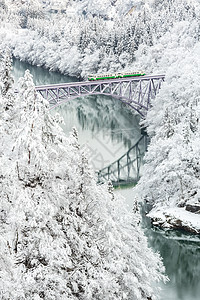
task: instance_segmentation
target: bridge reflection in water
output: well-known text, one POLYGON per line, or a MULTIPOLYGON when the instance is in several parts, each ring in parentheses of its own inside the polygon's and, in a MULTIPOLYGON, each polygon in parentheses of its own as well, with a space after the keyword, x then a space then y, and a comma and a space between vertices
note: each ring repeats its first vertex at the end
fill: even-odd
MULTIPOLYGON (((147 112, 151 106, 152 99, 155 98, 165 78, 165 75, 147 75, 143 76, 124 78, 100 80, 96 81, 74 82, 63 84, 46 85, 42 86, 36 86, 36 91, 49 101, 51 108, 55 107, 70 100, 84 96, 93 95, 102 95, 111 96, 119 100, 134 109, 143 118, 145 118, 147 112)), ((141 175, 141 168, 143 161, 144 154, 147 148, 147 136, 142 136, 137 143, 133 146, 120 158, 108 166, 98 172, 98 181, 101 182, 107 180, 111 180, 114 186, 124 184, 137 183, 141 175)))
POLYGON ((141 168, 143 164, 143 161, 144 155, 147 149, 148 141, 148 135, 144 135, 137 141, 138 142, 134 145, 122 156, 120 158, 109 165, 98 171, 98 183, 102 183, 108 180, 112 182, 113 186, 125 185, 132 184, 136 184, 142 174, 142 172, 141 168))

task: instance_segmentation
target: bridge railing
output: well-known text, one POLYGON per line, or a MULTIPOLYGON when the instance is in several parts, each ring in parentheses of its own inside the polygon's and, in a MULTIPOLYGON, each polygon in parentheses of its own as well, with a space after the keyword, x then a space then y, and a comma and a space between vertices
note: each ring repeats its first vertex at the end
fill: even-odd
POLYGON ((48 100, 51 106, 50 110, 51 109, 64 103, 70 100, 84 96, 91 95, 103 95, 110 96, 121 101, 122 102, 133 109, 144 118, 148 110, 151 105, 151 100, 155 97, 158 92, 165 77, 164 75, 146 75, 142 76, 133 77, 102 80, 93 81, 77 82, 39 86, 36 86, 36 91, 41 94, 44 98, 48 100))
POLYGON ((125 154, 111 164, 104 168, 98 171, 98 182, 100 183, 109 180, 113 183, 114 186, 119 185, 121 185, 131 183, 137 183, 139 179, 142 174, 141 171, 141 167, 143 164, 143 158, 146 151, 147 150, 148 138, 146 135, 143 135, 125 154))

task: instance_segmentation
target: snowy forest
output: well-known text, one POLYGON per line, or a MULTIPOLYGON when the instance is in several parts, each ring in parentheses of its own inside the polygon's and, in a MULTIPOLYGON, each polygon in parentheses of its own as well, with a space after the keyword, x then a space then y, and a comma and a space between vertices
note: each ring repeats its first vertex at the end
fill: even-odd
POLYGON ((135 203, 135 214, 130 214, 126 209, 124 199, 113 194, 113 188, 111 183, 100 186, 96 185, 96 178, 88 162, 87 149, 80 149, 77 132, 75 128, 68 139, 59 126, 60 116, 51 117, 48 110, 48 103, 35 92, 33 81, 29 71, 19 82, 19 93, 15 95, 12 86, 13 79, 10 73, 11 64, 8 52, 1 58, 1 146, 0 150, 1 160, 0 170, 1 204, 0 214, 1 230, 1 254, 0 259, 1 299, 127 299, 157 299, 158 289, 152 287, 153 282, 166 279, 163 273, 164 269, 159 255, 154 253, 147 245, 147 240, 140 227, 140 217, 138 213, 137 203, 135 203))
POLYGON ((144 69, 147 74, 165 74, 165 83, 144 123, 151 141, 150 147, 146 157, 145 174, 138 186, 139 198, 151 204, 157 209, 149 215, 163 226, 181 226, 195 233, 200 231, 200 224, 197 216, 187 212, 199 212, 199 168, 198 164, 199 154, 198 138, 199 126, 198 118, 199 106, 199 74, 200 22, 200 3, 196 0, 187 0, 167 1, 163 0, 135 1, 115 1, 105 0, 99 4, 94 1, 63 1, 66 7, 66 12, 48 13, 48 7, 57 1, 47 1, 45 6, 39 1, 6 1, 2 0, 0 8, 1 27, 0 36, 0 48, 9 47, 14 57, 26 62, 68 75, 75 76, 85 79, 88 73, 94 73, 107 71, 128 70, 136 68, 144 69), (174 218, 170 208, 179 207, 174 218), (163 211, 163 206, 168 209, 163 211), (159 187, 156 192, 155 186, 159 187))
POLYGON ((161 256, 150 247, 141 224, 140 206, 145 205, 149 206, 148 216, 154 226, 185 230, 198 236, 200 232, 200 121, 200 2, 196 0, 114 0, 24 1, 0 0, 0 193, 1 197, 0 206, 0 300, 68 300, 110 300, 159 300, 160 289, 157 282, 168 282, 161 256), (52 115, 49 111, 49 103, 36 92, 32 76, 28 70, 19 81, 16 94, 12 72, 12 57, 36 66, 85 80, 89 73, 114 72, 141 69, 147 74, 165 74, 165 80, 157 96, 152 100, 151 107, 141 125, 146 129, 150 142, 145 157, 142 176, 134 189, 131 213, 127 210, 124 198, 114 192, 112 183, 97 184, 97 179, 89 161, 90 154, 87 148, 80 147, 77 129, 73 127, 68 137, 59 126, 62 121, 59 114, 52 115))

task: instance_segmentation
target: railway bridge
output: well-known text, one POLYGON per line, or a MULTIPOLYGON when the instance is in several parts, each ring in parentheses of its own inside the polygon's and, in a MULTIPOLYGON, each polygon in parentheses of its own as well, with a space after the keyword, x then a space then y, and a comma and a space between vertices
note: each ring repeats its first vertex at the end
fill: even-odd
POLYGON ((70 100, 81 97, 91 95, 105 95, 110 96, 119 100, 130 107, 136 111, 144 118, 151 104, 151 99, 155 97, 159 90, 163 81, 164 81, 165 75, 144 75, 146 76, 129 77, 125 78, 109 79, 93 81, 75 82, 57 84, 38 86, 36 86, 36 90, 46 99, 48 100, 51 106, 51 109, 64 103, 70 100))
MULTIPOLYGON (((143 76, 131 77, 125 78, 109 79, 93 81, 75 82, 57 84, 38 86, 36 86, 36 90, 46 99, 50 102, 50 109, 54 108, 70 100, 84 96, 95 95, 105 95, 110 96, 119 100, 139 113, 142 118, 145 118, 147 112, 151 105, 151 101, 159 91, 161 85, 165 78, 165 75, 147 75, 143 76)), ((147 136, 142 136, 137 143, 130 148, 124 155, 114 162, 98 172, 98 181, 102 182, 106 180, 111 180, 114 186, 123 184, 136 183, 141 175, 141 168, 143 161, 144 154, 147 148, 147 136)))

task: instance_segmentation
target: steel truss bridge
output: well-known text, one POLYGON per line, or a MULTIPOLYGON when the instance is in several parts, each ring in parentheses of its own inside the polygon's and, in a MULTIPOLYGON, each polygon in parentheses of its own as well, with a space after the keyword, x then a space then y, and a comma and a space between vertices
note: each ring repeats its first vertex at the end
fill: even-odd
POLYGON ((144 118, 151 104, 151 99, 155 97, 159 90, 163 81, 164 81, 165 75, 148 75, 146 76, 142 76, 122 78, 101 80, 94 81, 76 82, 40 86, 36 86, 36 90, 46 99, 48 100, 52 108, 60 105, 72 99, 85 96, 94 95, 106 95, 118 99, 122 102, 129 106, 136 111, 144 118))
POLYGON ((134 146, 133 146, 122 156, 117 160, 112 163, 101 170, 100 169, 97 173, 98 177, 98 183, 102 183, 109 180, 112 182, 113 186, 126 185, 132 183, 137 183, 142 174, 141 171, 141 167, 143 164, 143 158, 145 153, 147 149, 148 141, 148 137, 147 135, 143 135, 134 146))
MULTIPOLYGON (((75 82, 57 84, 40 86, 36 86, 36 90, 50 103, 50 109, 54 108, 70 100, 84 96, 95 95, 105 95, 110 96, 119 100, 139 113, 142 118, 144 118, 148 110, 151 106, 151 101, 158 93, 162 83, 165 79, 165 75, 145 75, 147 76, 130 77, 95 81, 75 82)), ((106 180, 111 180, 114 186, 120 185, 122 184, 137 183, 141 175, 141 167, 143 163, 143 158, 147 148, 147 136, 142 136, 136 144, 129 149, 127 153, 111 164, 98 172, 98 181, 103 182, 106 180)))

